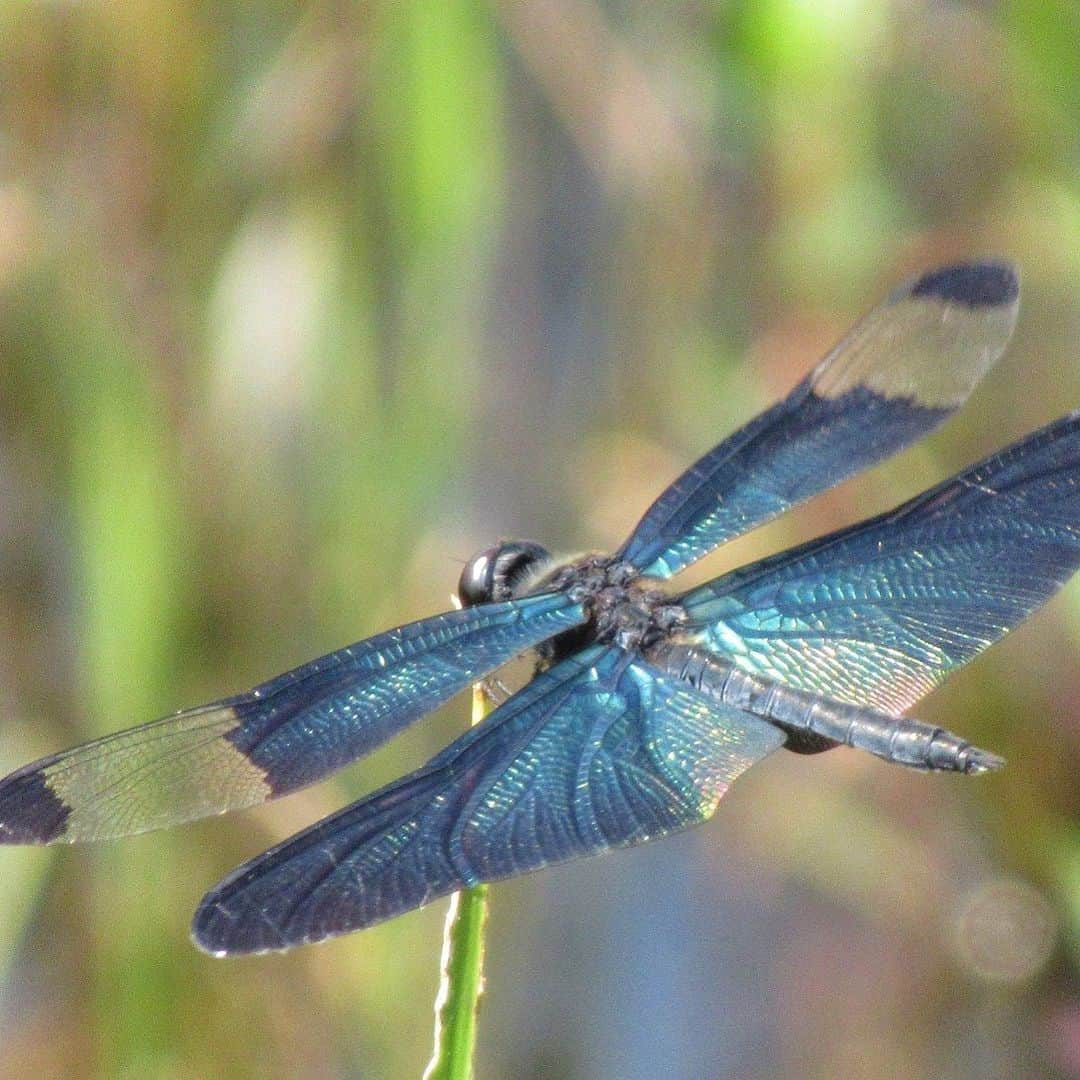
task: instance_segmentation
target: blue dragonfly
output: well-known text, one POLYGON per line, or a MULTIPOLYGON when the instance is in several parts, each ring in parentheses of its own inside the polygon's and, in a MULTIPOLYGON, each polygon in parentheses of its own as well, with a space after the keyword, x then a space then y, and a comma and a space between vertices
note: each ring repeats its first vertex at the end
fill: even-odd
POLYGON ((936 269, 899 288, 861 320, 790 393, 707 453, 659 496, 618 551, 557 560, 536 542, 504 542, 473 557, 458 582, 462 608, 381 633, 267 681, 250 691, 114 734, 26 765, 0 782, 0 842, 17 844, 88 841, 124 836, 258 804, 307 786, 368 753, 434 708, 527 649, 537 657, 533 679, 426 764, 246 863, 206 894, 194 915, 193 940, 215 956, 281 950, 371 926, 461 888, 656 839, 706 820, 737 776, 779 748, 812 754, 843 744, 916 769, 978 774, 1004 763, 956 735, 905 715, 913 704, 1045 602, 1080 566, 1080 412, 1063 417, 892 510, 679 593, 664 587, 667 579, 722 544, 925 436, 956 411, 1008 342, 1018 310, 1018 277, 1006 262, 982 261, 936 269))

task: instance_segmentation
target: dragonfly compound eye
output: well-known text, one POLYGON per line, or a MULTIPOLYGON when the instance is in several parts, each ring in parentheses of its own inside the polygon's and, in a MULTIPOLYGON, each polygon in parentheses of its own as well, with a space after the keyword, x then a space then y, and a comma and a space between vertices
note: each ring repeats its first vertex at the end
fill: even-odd
POLYGON ((511 541, 484 550, 473 557, 464 568, 458 583, 458 596, 464 608, 483 603, 511 599, 527 577, 538 565, 550 561, 551 556, 545 548, 531 541, 511 541))

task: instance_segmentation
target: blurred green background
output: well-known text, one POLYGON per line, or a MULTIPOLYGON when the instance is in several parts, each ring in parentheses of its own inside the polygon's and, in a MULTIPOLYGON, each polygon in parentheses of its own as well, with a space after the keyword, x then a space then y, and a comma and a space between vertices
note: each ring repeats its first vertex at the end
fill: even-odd
MULTIPOLYGON (((532 536, 562 550, 615 546, 651 499, 694 456, 788 388, 865 307, 909 273, 956 257, 1000 253, 1022 264, 1025 289, 1015 344, 958 419, 924 445, 706 560, 698 578, 892 504, 1080 403, 1080 11, 1073 0, 766 0, 756 3, 417 0, 305 5, 172 1, 60 3, 0 3, 0 764, 6 769, 75 741, 235 691, 375 630, 445 608, 464 559, 499 536, 532 536)), ((738 783, 709 826, 659 844, 495 887, 480 1077, 1080 1077, 1080 829, 1078 825, 1080 590, 1076 582, 1040 615, 922 705, 919 712, 1008 757, 1004 773, 975 780, 919 776, 844 750, 814 758, 778 754, 738 783)), ((318 948, 245 961, 212 961, 189 946, 186 924, 201 893, 238 862, 431 754, 467 722, 463 700, 342 777, 262 810, 93 849, 0 850, 0 1072, 9 1077, 417 1077, 429 1054, 444 904, 318 948)))

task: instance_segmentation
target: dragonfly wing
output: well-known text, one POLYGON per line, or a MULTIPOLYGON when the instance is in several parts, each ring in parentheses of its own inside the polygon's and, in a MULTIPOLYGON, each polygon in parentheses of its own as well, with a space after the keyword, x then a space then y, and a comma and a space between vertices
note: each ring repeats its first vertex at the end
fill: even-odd
POLYGON ((651 840, 707 819, 734 778, 784 742, 781 730, 739 711, 716 706, 697 692, 613 647, 593 647, 568 659, 536 679, 421 770, 380 790, 242 866, 205 897, 194 917, 195 942, 211 953, 226 954, 279 950, 360 929, 422 905, 458 888, 528 872, 547 865, 651 840))
POLYGON ((132 834, 260 803, 316 781, 372 750, 462 689, 530 647, 583 621, 582 608, 561 594, 549 594, 446 613, 385 632, 311 662, 263 684, 248 693, 110 735, 28 765, 0 781, 0 843, 28 843, 95 840, 132 834))
POLYGON ((689 592, 681 600, 690 616, 688 638, 743 669, 810 692, 895 713, 903 711, 1044 603, 1080 566, 1080 412, 1061 419, 886 514, 755 563, 689 592))
POLYGON ((898 290, 860 321, 792 393, 706 454, 659 496, 621 549, 619 557, 646 574, 666 578, 708 553, 716 546, 755 527, 793 505, 894 454, 938 426, 964 402, 975 384, 1003 351, 1012 332, 1018 305, 1018 281, 1012 267, 994 261, 938 269, 898 290))

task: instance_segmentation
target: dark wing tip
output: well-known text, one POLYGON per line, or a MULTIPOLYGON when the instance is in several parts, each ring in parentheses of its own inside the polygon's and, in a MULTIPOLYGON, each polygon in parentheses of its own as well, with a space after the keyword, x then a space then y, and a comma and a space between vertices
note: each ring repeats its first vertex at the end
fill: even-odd
POLYGON ((269 914, 263 910, 257 918, 241 918, 240 913, 251 915, 251 909, 232 902, 237 892, 241 892, 252 876, 250 864, 243 864, 235 869, 204 895, 194 914, 190 928, 191 940, 202 951, 217 958, 280 951, 302 942, 286 940, 269 914))
POLYGON ((1014 265, 1004 261, 988 260, 945 267, 931 271, 918 278, 910 288, 909 294, 914 297, 936 298, 945 302, 959 304, 974 308, 1005 306, 1016 302, 1019 294, 1019 279, 1014 265))
POLYGON ((220 931, 214 911, 209 909, 205 903, 200 905, 196 912, 191 925, 190 934, 193 942, 200 950, 209 955, 220 958, 230 954, 230 950, 223 942, 224 935, 220 931))
POLYGON ((308 944, 321 939, 289 939, 277 931, 268 920, 265 924, 255 921, 240 922, 233 913, 215 900, 216 888, 199 905, 191 922, 190 935, 193 943, 203 952, 215 958, 281 952, 300 944, 308 944))
POLYGON ((71 809, 48 785, 47 777, 40 762, 19 770, 0 781, 0 844, 47 844, 63 837, 71 809))

